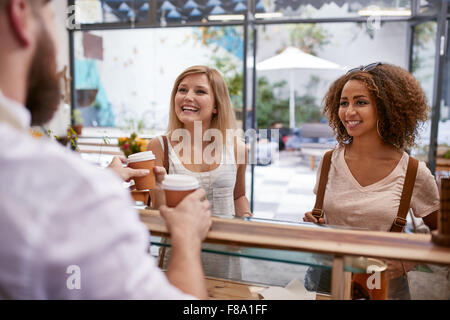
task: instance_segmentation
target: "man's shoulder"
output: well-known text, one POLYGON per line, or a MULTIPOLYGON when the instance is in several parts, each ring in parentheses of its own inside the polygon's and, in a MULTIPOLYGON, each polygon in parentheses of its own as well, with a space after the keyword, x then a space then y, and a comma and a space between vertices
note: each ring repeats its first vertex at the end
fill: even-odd
POLYGON ((72 151, 64 148, 53 141, 44 139, 36 139, 25 135, 21 135, 13 142, 9 142, 8 152, 0 156, 0 164, 11 190, 20 190, 41 191, 44 195, 46 189, 51 189, 53 193, 57 193, 83 190, 96 189, 102 190, 111 188, 112 185, 120 185, 120 180, 112 174, 108 173, 83 159, 79 155, 72 151))

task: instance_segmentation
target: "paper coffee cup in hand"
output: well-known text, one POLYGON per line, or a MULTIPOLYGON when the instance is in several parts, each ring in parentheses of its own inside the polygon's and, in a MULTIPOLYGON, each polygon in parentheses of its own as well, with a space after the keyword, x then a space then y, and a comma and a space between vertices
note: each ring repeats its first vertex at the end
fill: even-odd
POLYGON ((143 190, 154 189, 155 185, 155 176, 153 170, 155 163, 155 156, 152 151, 143 152, 137 153, 130 155, 127 159, 128 167, 135 169, 145 169, 149 170, 149 174, 143 177, 139 177, 133 178, 137 190, 143 190))
POLYGON ((196 178, 188 175, 176 174, 172 174, 170 175, 166 175, 164 180, 162 183, 162 188, 165 190, 166 204, 169 207, 175 207, 181 202, 184 197, 198 189, 201 186, 196 178))

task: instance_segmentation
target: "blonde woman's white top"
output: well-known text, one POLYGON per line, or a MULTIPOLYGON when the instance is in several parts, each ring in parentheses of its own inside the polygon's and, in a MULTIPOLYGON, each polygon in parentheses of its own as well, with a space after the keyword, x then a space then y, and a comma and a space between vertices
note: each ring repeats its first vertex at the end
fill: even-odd
MULTIPOLYGON (((193 176, 199 180, 201 187, 205 190, 210 206, 211 213, 214 215, 231 216, 235 215, 234 198, 234 190, 236 179, 237 169, 233 147, 226 147, 219 166, 215 169, 207 172, 194 172, 186 168, 182 163, 169 142, 168 144, 169 170, 169 174, 184 174, 193 176)), ((242 273, 239 257, 202 252, 201 258, 202 258, 203 269, 206 276, 238 280, 242 279, 242 273)), ((164 261, 164 266, 167 267, 170 254, 170 250, 167 250, 164 261)), ((158 137, 164 152, 164 145, 162 137, 158 137)), ((203 244, 204 249, 210 248, 210 244, 203 244)), ((229 250, 233 250, 230 246, 229 250)))
MULTIPOLYGON (((168 143, 169 167, 169 174, 184 174, 192 176, 198 179, 202 187, 205 191, 211 206, 210 210, 213 215, 235 215, 234 198, 234 189, 236 181, 237 169, 234 152, 234 148, 231 146, 226 146, 225 150, 222 154, 222 158, 220 164, 216 169, 206 172, 194 172, 186 168, 181 161, 172 147, 170 143, 168 143)), ((158 135, 158 138, 164 152, 164 145, 162 137, 158 135)))

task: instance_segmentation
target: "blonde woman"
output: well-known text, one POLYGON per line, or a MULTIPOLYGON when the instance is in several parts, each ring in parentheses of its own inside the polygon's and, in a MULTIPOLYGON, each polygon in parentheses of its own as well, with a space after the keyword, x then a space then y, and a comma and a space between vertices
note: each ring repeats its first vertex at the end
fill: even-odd
MULTIPOLYGON (((210 210, 213 215, 237 216, 238 217, 251 216, 248 199, 245 194, 246 149, 244 143, 237 137, 233 135, 227 139, 227 130, 233 133, 236 128, 236 121, 227 87, 221 75, 217 70, 204 66, 192 66, 185 70, 177 77, 171 94, 169 124, 166 134, 151 140, 148 147, 156 156, 157 187, 152 192, 151 196, 154 209, 158 208, 165 203, 165 197, 160 185, 166 173, 173 174, 186 174, 196 177, 205 191, 210 204, 210 210)), ((242 279, 240 261, 238 257, 220 255, 209 253, 202 253, 202 261, 206 275, 236 279, 242 279)), ((164 265, 167 265, 167 259, 164 259, 164 265)))
MULTIPOLYGON (((168 139, 168 174, 187 174, 196 177, 205 191, 208 199, 211 204, 211 211, 213 215, 234 215, 238 217, 251 216, 248 199, 245 194, 246 149, 244 143, 239 138, 227 139, 227 129, 236 130, 236 121, 227 87, 221 75, 217 70, 204 66, 192 66, 181 73, 176 80, 171 94, 169 123, 166 135, 168 139), (209 136, 215 133, 215 137, 208 141, 209 136), (222 139, 218 136, 219 132, 222 139)), ((161 136, 151 140, 148 147, 156 156, 156 166, 164 167, 165 157, 164 140, 161 136)), ((165 202, 164 193, 158 188, 152 192, 153 207, 157 208, 165 202)), ((166 171, 159 168, 159 176, 163 176, 166 171)))

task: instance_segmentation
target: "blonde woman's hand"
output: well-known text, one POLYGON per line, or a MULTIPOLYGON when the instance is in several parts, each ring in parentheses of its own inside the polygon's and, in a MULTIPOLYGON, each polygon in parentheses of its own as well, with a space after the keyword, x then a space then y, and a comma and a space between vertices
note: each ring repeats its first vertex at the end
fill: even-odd
POLYGON ((312 212, 307 212, 304 214, 303 221, 306 222, 310 222, 318 224, 325 224, 325 219, 323 218, 318 218, 320 219, 315 218, 312 214, 312 212))
POLYGON ((165 169, 164 167, 156 166, 155 166, 153 170, 153 171, 155 175, 156 184, 161 187, 161 185, 164 179, 166 174, 167 174, 165 169))
POLYGON ((158 166, 153 167, 153 172, 155 176, 155 186, 151 191, 150 189, 151 200, 152 198, 151 207, 153 209, 159 209, 161 205, 165 204, 165 194, 162 186, 162 182, 164 181, 166 175, 166 171, 164 167, 158 166))
POLYGON ((235 216, 237 217, 241 217, 241 218, 245 217, 249 217, 249 218, 253 217, 253 214, 250 212, 244 212, 240 213, 236 213, 235 216))

